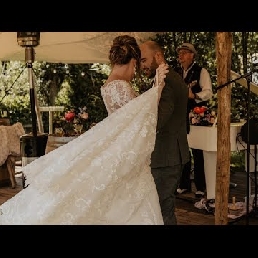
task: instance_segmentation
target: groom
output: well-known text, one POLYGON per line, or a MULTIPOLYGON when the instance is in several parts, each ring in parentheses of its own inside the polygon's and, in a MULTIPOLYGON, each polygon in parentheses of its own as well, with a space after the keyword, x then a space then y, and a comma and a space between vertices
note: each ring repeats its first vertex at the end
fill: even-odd
MULTIPOLYGON (((165 79, 165 85, 162 91, 158 109, 158 117, 155 147, 151 157, 151 171, 156 185, 163 218, 165 225, 177 225, 177 220, 175 214, 175 194, 181 175, 183 166, 189 161, 189 148, 187 140, 186 123, 185 115, 187 111, 188 89, 186 84, 178 73, 177 73, 170 67, 165 79)), ((160 64, 165 63, 164 53, 160 45, 154 41, 146 41, 140 45, 141 53, 141 68, 145 75, 150 78, 154 78, 157 69, 160 64)))

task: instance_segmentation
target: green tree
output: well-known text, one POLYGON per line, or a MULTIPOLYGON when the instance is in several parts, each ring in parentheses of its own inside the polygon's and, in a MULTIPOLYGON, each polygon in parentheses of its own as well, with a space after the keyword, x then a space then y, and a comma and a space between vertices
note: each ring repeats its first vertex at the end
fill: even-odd
POLYGON ((85 123, 85 129, 89 129, 90 125, 93 123, 97 123, 104 119, 107 115, 106 109, 100 93, 100 88, 103 84, 107 78, 107 74, 101 72, 102 65, 84 64, 77 65, 69 64, 70 77, 68 81, 70 86, 70 90, 68 95, 70 102, 68 108, 82 108, 86 106, 89 117, 85 123))
MULTIPOLYGON (((0 69, 1 67, 0 82, 0 110, 6 110, 11 121, 11 123, 20 122, 24 124, 31 123, 30 96, 29 98, 30 85, 28 79, 28 71, 24 62, 14 61, 9 62, 5 61, 6 62, 1 62, 0 69)), ((36 69, 38 64, 35 64, 36 69)))

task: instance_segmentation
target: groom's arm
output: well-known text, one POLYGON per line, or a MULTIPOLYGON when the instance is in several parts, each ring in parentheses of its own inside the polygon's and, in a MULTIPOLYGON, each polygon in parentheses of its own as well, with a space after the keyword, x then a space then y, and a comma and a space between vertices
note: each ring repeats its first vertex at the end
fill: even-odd
POLYGON ((162 91, 158 107, 158 116, 157 127, 157 131, 161 130, 166 124, 174 110, 173 88, 171 86, 169 78, 165 78, 165 85, 162 91))

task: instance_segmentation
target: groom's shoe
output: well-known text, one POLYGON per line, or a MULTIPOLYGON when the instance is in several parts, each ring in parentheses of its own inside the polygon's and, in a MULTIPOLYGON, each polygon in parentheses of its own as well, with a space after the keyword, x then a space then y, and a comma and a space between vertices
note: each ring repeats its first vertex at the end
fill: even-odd
POLYGON ((176 192, 178 194, 188 193, 192 191, 188 189, 184 189, 178 188, 176 192))
POLYGON ((198 191, 196 192, 195 193, 195 197, 198 198, 203 198, 205 194, 203 191, 198 191))

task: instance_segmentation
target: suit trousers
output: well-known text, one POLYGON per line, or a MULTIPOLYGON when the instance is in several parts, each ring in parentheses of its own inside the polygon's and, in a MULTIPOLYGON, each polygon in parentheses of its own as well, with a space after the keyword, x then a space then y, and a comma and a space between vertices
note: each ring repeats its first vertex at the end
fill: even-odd
POLYGON ((204 169, 204 161, 203 150, 197 149, 192 149, 193 158, 194 162, 194 181, 196 188, 197 191, 201 191, 204 192, 206 188, 205 174, 204 169))
POLYGON ((182 172, 182 165, 177 165, 173 166, 167 167, 152 168, 151 171, 152 174, 156 185, 157 192, 159 197, 159 201, 163 218, 164 224, 165 225, 175 225, 177 224, 177 220, 175 214, 175 192, 177 188, 182 172))
MULTIPOLYGON (((194 180, 195 186, 197 191, 201 191, 204 192, 206 188, 205 174, 204 169, 204 163, 203 150, 197 149, 192 149, 191 148, 193 157, 194 165, 194 180)), ((191 172, 191 159, 183 168, 182 175, 180 180, 179 187, 181 189, 186 189, 191 192, 191 178, 190 180, 191 172)), ((191 157, 191 152, 190 155, 191 157)))
POLYGON ((182 175, 180 179, 179 188, 182 189, 187 189, 190 193, 191 191, 191 180, 190 175, 191 177, 191 163, 192 165, 191 157, 191 153, 189 150, 190 161, 185 164, 183 168, 182 175))

